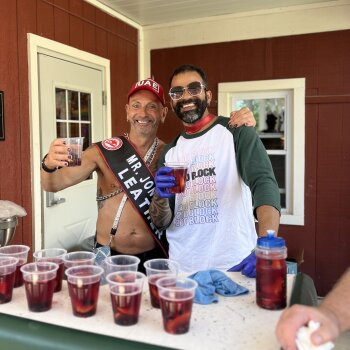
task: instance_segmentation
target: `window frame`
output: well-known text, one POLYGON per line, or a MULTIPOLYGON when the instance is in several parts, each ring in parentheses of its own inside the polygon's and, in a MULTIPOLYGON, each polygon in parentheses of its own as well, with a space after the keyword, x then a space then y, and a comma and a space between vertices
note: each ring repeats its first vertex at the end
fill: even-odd
MULTIPOLYGON (((292 79, 284 79, 218 83, 218 115, 229 116, 233 109, 232 105, 234 100, 261 98, 261 96, 269 96, 269 98, 279 98, 283 95, 287 95, 286 100, 285 131, 287 155, 286 156, 286 191, 289 191, 288 196, 288 203, 285 209, 281 211, 281 218, 280 223, 290 225, 304 225, 304 193, 305 171, 305 78, 296 78, 292 79)), ((269 151, 268 155, 274 155, 276 151, 269 151)))

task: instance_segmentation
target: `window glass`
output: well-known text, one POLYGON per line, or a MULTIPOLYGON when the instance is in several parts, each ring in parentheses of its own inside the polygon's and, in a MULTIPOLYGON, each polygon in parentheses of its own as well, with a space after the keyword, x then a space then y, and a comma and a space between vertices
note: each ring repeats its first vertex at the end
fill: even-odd
POLYGON ((83 136, 84 140, 83 150, 87 149, 92 142, 91 127, 92 116, 91 115, 91 94, 89 93, 65 89, 56 87, 55 91, 56 115, 56 126, 57 138, 76 137, 83 136))

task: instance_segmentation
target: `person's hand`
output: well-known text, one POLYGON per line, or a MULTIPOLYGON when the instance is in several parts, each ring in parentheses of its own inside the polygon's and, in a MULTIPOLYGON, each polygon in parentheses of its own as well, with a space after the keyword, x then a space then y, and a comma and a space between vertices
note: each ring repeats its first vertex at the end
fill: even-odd
POLYGON ((65 143, 65 139, 55 139, 50 145, 49 151, 45 159, 45 164, 48 168, 53 169, 57 167, 64 167, 68 166, 69 159, 70 155, 68 148, 65 143))
POLYGON ((249 108, 245 107, 244 107, 237 111, 232 111, 230 114, 229 126, 232 128, 233 127, 239 127, 243 125, 253 127, 255 127, 256 123, 256 121, 253 114, 249 108))
POLYGON ((299 305, 294 305, 284 311, 281 316, 276 327, 275 333, 278 340, 284 350, 297 350, 296 341, 297 330, 298 331, 300 327, 307 325, 310 320, 320 323, 320 327, 311 334, 311 341, 316 347, 330 341, 335 340, 338 336, 340 332, 337 320, 331 311, 326 310, 321 307, 314 307, 299 305))
POLYGON ((167 175, 173 170, 173 169, 169 167, 163 167, 159 168, 154 177, 156 188, 157 194, 162 198, 169 198, 174 196, 175 195, 169 192, 169 188, 176 186, 175 185, 175 180, 174 176, 167 175))
POLYGON ((237 265, 233 267, 228 270, 230 272, 237 272, 241 271, 243 275, 244 275, 251 278, 255 278, 256 276, 256 258, 255 251, 254 251, 237 265))

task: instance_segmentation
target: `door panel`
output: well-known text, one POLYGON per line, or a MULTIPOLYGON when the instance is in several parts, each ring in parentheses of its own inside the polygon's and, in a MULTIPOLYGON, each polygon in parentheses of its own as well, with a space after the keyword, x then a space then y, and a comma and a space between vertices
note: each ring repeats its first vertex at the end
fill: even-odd
MULTIPOLYGON (((58 137, 84 136, 84 150, 93 142, 103 139, 104 124, 101 118, 102 114, 102 72, 96 69, 70 62, 40 53, 38 58, 39 66, 40 120, 41 134, 41 152, 42 156, 48 151, 51 141, 58 137)), ((78 184, 54 194, 43 191, 42 199, 43 227, 42 237, 43 247, 62 247, 68 250, 74 250, 85 238, 94 234, 95 230, 97 214, 97 208, 95 200, 96 190, 96 179, 95 175, 78 184)))

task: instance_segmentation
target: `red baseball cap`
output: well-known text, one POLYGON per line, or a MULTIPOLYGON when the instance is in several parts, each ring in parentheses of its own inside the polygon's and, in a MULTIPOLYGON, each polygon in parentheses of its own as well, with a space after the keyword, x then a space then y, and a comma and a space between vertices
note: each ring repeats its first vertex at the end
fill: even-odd
POLYGON ((129 101, 130 96, 134 94, 135 92, 143 90, 147 90, 152 92, 159 100, 162 104, 163 106, 165 105, 164 92, 162 85, 150 78, 147 79, 138 81, 134 84, 133 85, 127 96, 127 97, 129 101))

